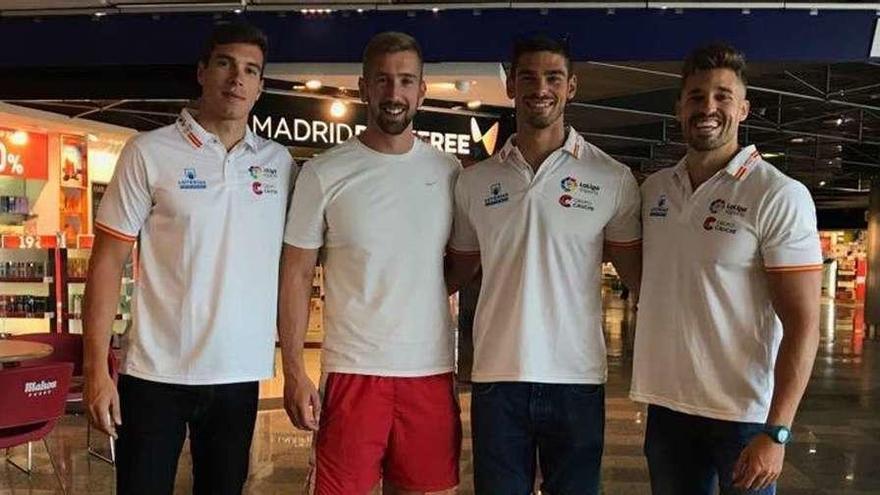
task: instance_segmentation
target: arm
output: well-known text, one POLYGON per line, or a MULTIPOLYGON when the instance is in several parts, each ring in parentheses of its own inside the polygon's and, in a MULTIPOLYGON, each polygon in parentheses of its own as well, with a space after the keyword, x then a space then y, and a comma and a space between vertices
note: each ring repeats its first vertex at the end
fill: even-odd
POLYGON ((626 247, 618 246, 606 243, 603 256, 613 263, 614 267, 624 284, 628 287, 632 294, 632 300, 637 303, 640 287, 642 264, 642 252, 640 244, 626 247))
POLYGON ((320 398, 314 385, 306 373, 303 355, 303 350, 310 312, 309 306, 315 267, 319 249, 301 249, 285 243, 283 249, 279 285, 278 323, 284 379, 284 398, 285 408, 295 427, 306 430, 317 430, 321 407, 320 398))
POLYGON ((448 295, 456 292, 463 286, 475 278, 480 268, 480 256, 479 252, 469 253, 449 250, 445 258, 444 269, 448 295))
POLYGON ((85 402, 90 421, 99 429, 116 438, 115 425, 121 425, 121 415, 118 392, 108 369, 108 356, 112 327, 116 314, 124 266, 132 250, 132 242, 114 238, 97 229, 95 243, 89 266, 84 301, 83 333, 84 347, 85 402))
POLYGON ((815 270, 803 272, 792 272, 768 273, 768 284, 773 305, 783 325, 783 337, 776 361, 775 368, 774 393, 767 421, 769 424, 791 426, 801 399, 808 383, 818 347, 820 336, 819 326, 821 299, 821 271, 815 270))
MULTIPOLYGON (((773 305, 782 323, 783 336, 775 364, 774 391, 767 420, 768 424, 791 427, 798 407, 808 383, 818 347, 820 335, 819 330, 821 282, 821 270, 794 272, 776 272, 767 274, 768 286, 773 305)), ((761 488, 775 481, 781 472, 784 458, 784 445, 774 444, 767 435, 758 435, 743 452, 734 471, 734 481, 741 487, 761 488)))

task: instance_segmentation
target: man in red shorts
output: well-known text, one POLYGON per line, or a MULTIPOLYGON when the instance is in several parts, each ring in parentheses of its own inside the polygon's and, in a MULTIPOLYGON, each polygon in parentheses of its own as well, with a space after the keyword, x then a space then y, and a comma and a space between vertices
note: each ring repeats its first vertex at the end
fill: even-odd
POLYGON ((456 159, 413 137, 412 120, 426 93, 421 50, 415 39, 402 33, 381 33, 366 46, 359 89, 368 110, 367 130, 306 164, 299 177, 289 212, 282 261, 279 306, 279 326, 285 378, 285 407, 296 428, 316 431, 315 493, 323 495, 365 495, 382 479, 386 494, 452 493, 457 485, 461 430, 453 386, 453 343, 443 272, 443 258, 452 223, 452 188, 460 167, 456 159), (325 272, 325 335, 322 354, 321 397, 305 371, 302 350, 307 327, 313 271, 320 252, 325 272))

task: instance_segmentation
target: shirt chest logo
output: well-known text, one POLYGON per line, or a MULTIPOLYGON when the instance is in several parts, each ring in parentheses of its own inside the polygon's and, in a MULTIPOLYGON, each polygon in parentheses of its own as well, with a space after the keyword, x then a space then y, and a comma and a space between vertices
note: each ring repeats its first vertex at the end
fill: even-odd
POLYGON ((196 168, 184 168, 182 176, 178 181, 179 190, 189 190, 206 189, 207 185, 206 181, 198 178, 196 168))
POLYGON ((595 184, 579 181, 575 176, 569 176, 561 180, 560 184, 563 191, 567 193, 574 193, 579 192, 591 195, 598 195, 601 189, 601 186, 595 184))
POLYGON ((651 209, 649 213, 649 217, 666 217, 668 214, 668 199, 665 194, 661 194, 658 199, 657 204, 653 207, 651 209))
POLYGON ((720 220, 713 216, 708 216, 704 219, 703 226, 703 230, 710 231, 720 232, 732 235, 736 234, 738 230, 738 227, 736 223, 730 221, 720 220))
POLYGON ((744 217, 746 212, 748 211, 748 207, 741 205, 728 202, 722 199, 716 199, 709 204, 709 212, 714 215, 722 214, 730 216, 744 217))
POLYGON ((563 194, 558 200, 560 205, 566 208, 574 208, 581 209, 587 211, 594 211, 595 207, 592 201, 584 199, 574 197, 568 194, 563 194))
POLYGON ((255 165, 248 168, 248 172, 253 181, 251 184, 251 191, 257 198, 265 195, 277 195, 279 192, 276 182, 277 182, 278 172, 276 168, 255 165))
POLYGON ((488 207, 497 205, 509 201, 509 193, 505 192, 500 182, 492 184, 489 188, 489 194, 484 200, 484 205, 488 207))

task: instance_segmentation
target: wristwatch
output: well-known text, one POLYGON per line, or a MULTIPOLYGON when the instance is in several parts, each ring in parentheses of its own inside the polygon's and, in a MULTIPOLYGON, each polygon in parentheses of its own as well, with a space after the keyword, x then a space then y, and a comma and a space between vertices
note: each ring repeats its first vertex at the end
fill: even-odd
POLYGON ((791 441, 792 437, 792 432, 787 426, 775 425, 766 424, 763 429, 762 432, 770 437, 775 443, 784 445, 791 441))

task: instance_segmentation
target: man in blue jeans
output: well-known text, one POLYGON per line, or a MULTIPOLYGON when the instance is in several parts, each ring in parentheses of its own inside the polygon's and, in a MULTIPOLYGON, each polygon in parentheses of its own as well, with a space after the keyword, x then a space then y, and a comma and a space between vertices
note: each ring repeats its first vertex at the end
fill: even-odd
POLYGON ((711 495, 719 484, 722 494, 773 494, 798 405, 808 382, 819 339, 820 286, 822 261, 813 202, 807 189, 763 160, 754 146, 740 147, 737 126, 748 117, 744 56, 727 45, 712 45, 695 50, 684 62, 677 113, 688 149, 680 164, 648 177, 642 187, 644 270, 635 345, 632 399, 649 404, 645 451, 654 495, 711 495))
POLYGON ((517 41, 507 82, 508 96, 515 100, 517 132, 497 155, 464 170, 456 183, 453 235, 450 241, 450 287, 469 280, 482 263, 483 278, 473 331, 474 349, 472 409, 475 491, 482 495, 527 495, 534 489, 537 456, 543 477, 542 492, 557 495, 598 494, 604 431, 604 385, 607 373, 601 309, 600 282, 603 253, 612 260, 626 284, 636 291, 640 272, 639 188, 629 169, 584 140, 574 129, 564 127, 564 105, 574 97, 577 83, 565 45, 551 38, 533 37, 517 41))

